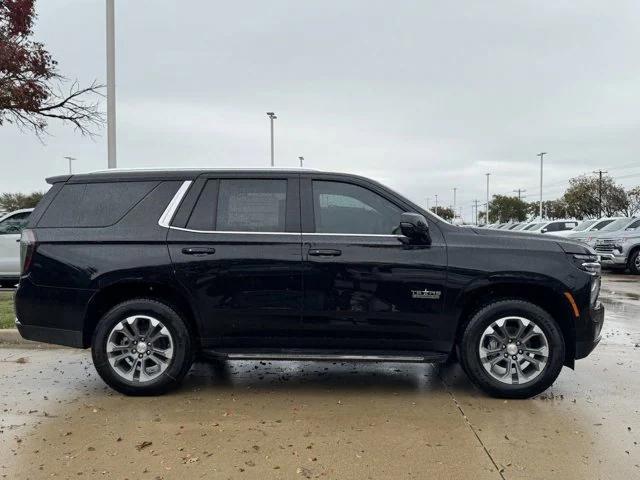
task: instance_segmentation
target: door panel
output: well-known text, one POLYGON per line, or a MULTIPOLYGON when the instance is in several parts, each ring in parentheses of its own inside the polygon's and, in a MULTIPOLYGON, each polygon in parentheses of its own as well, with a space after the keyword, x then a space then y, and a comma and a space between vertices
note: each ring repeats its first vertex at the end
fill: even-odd
POLYGON ((303 325, 305 337, 309 345, 319 348, 409 350, 446 350, 450 343, 439 341, 437 325, 440 320, 443 306, 446 269, 445 246, 440 244, 416 246, 406 243, 406 238, 399 236, 359 236, 303 234, 303 251, 305 255, 304 283, 305 287, 303 325), (313 254, 318 251, 339 252, 329 255, 313 254))
POLYGON ((210 345, 259 347, 264 346, 280 346, 299 329, 302 304, 302 286, 300 234, 200 233, 171 229, 168 238, 169 249, 177 278, 191 297, 198 311, 203 336, 210 345), (202 252, 193 254, 193 250, 202 252))

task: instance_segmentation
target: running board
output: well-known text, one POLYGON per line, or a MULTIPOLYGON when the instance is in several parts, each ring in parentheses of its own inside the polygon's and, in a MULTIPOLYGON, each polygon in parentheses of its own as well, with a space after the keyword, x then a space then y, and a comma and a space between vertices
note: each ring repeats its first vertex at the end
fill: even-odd
POLYGON ((206 350, 202 352, 205 356, 218 359, 222 358, 232 360, 256 360, 279 361, 317 361, 364 362, 418 363, 443 362, 447 360, 448 355, 441 353, 418 353, 414 352, 380 353, 365 353, 323 352, 288 351, 263 351, 219 350, 206 350))

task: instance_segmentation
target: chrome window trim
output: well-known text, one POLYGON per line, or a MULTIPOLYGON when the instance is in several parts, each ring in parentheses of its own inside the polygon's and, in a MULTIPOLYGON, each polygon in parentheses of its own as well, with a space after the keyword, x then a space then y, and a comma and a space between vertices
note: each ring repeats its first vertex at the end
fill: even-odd
POLYGON ((179 188, 161 216, 158 221, 158 225, 165 228, 170 228, 170 224, 184 196, 192 183, 193 182, 189 180, 183 182, 179 188))
POLYGON ((358 237, 372 237, 395 238, 400 238, 404 235, 384 234, 356 234, 334 233, 322 233, 300 232, 278 232, 256 231, 228 231, 206 230, 199 230, 173 226, 168 226, 169 229, 194 233, 209 234, 244 234, 280 235, 312 236, 335 236, 358 237))

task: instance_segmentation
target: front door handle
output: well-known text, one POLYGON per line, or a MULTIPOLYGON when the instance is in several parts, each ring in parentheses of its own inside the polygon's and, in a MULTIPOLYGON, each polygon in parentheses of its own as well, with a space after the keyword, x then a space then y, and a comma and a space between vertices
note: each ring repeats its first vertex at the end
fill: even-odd
POLYGON ((310 249, 309 251, 309 255, 312 256, 339 256, 342 254, 341 250, 335 249, 310 249))
POLYGON ((184 248, 182 249, 182 253, 186 255, 196 255, 200 256, 209 255, 215 254, 215 248, 207 247, 187 247, 189 248, 184 248))

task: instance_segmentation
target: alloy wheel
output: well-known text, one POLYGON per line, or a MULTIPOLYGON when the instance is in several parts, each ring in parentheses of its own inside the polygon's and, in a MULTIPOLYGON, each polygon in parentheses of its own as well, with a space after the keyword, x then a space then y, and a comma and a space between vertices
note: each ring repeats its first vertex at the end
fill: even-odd
POLYGON ((174 352, 174 342, 171 334, 162 322, 155 318, 145 315, 130 316, 116 324, 107 337, 106 350, 109 362, 114 372, 124 379, 133 382, 142 383, 152 381, 161 375, 170 365, 174 352))
POLYGON ((519 385, 530 382, 543 372, 548 361, 549 353, 549 343, 545 334, 535 322, 527 318, 516 316, 507 316, 494 321, 484 330, 479 343, 479 352, 482 365, 492 378, 506 384, 519 385))

